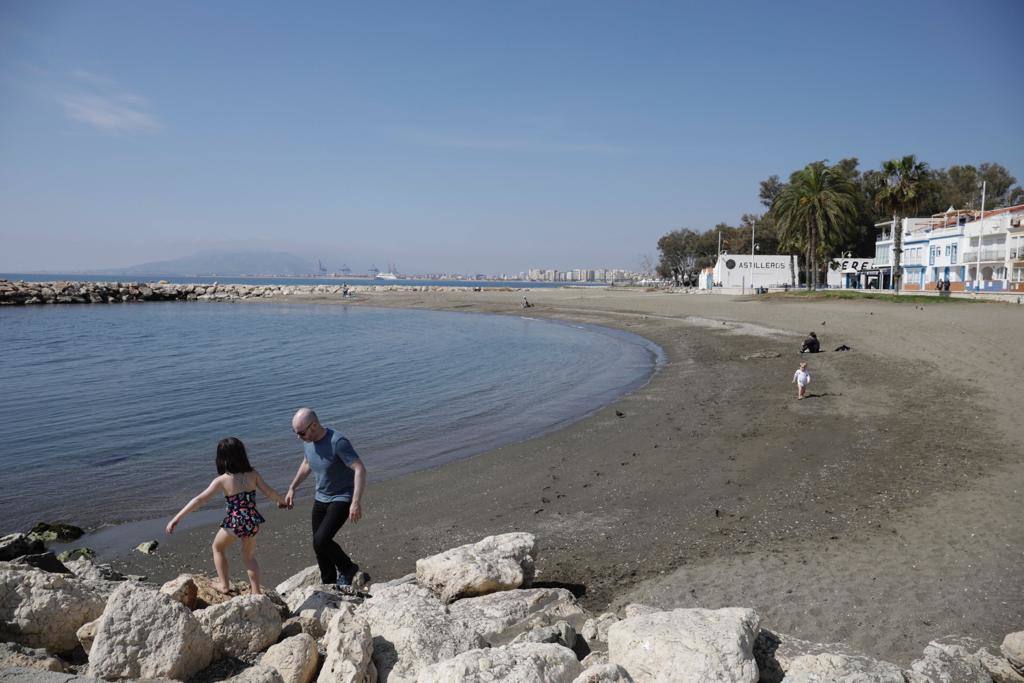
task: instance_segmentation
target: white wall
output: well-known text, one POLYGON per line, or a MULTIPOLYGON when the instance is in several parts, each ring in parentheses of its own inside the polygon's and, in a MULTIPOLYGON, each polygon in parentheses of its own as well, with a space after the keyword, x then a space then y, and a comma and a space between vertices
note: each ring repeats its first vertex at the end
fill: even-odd
MULTIPOLYGON (((716 285, 729 288, 781 286, 790 282, 790 257, 786 255, 764 255, 750 256, 723 254, 719 258, 714 268, 714 281, 716 285)), ((799 271, 798 262, 796 266, 799 271)))

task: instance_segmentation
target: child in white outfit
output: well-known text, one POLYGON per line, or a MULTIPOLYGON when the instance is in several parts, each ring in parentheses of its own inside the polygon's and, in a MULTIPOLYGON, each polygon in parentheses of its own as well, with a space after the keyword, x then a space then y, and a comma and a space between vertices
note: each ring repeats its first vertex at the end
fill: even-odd
POLYGON ((811 377, 806 362, 802 362, 796 371, 793 378, 793 382, 797 384, 798 388, 797 399, 803 399, 806 395, 806 386, 811 382, 811 377))

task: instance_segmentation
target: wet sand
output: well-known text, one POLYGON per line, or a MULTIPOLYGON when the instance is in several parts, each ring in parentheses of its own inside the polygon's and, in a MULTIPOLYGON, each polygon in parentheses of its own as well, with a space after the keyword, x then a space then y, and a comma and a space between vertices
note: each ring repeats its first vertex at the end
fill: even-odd
MULTIPOLYGON (((490 534, 524 529, 538 534, 540 582, 569 586, 594 611, 635 601, 660 606, 753 606, 770 629, 819 642, 839 641, 906 666, 932 638, 956 632, 998 644, 1006 633, 1024 628, 1024 396, 1020 383, 1024 306, 940 301, 922 306, 868 301, 790 300, 621 290, 564 289, 530 291, 535 308, 520 310, 521 291, 364 293, 354 304, 537 316, 599 324, 639 333, 662 346, 669 361, 645 388, 558 432, 371 487, 365 496, 365 521, 342 529, 337 539, 379 581, 414 571, 415 559, 490 534), (813 377, 808 400, 797 402, 791 381, 801 337, 815 329, 828 352, 808 357, 813 377), (779 357, 742 359, 759 351, 779 357), (853 352, 831 352, 844 342, 853 352)), ((259 555, 268 586, 311 564, 308 497, 289 512, 260 507, 270 522, 261 530, 259 555)), ((160 581, 188 570, 213 572, 209 551, 212 527, 205 525, 165 538, 156 556, 132 555, 115 563, 160 581)), ((372 471, 372 447, 356 444, 372 471)), ((285 458, 301 459, 299 446, 285 458)))

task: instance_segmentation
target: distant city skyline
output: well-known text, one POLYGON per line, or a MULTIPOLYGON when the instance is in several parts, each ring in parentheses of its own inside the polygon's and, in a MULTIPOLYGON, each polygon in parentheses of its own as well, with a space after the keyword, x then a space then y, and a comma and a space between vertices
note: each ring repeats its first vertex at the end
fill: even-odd
POLYGON ((664 233, 682 226, 702 230, 764 210, 757 199, 758 182, 774 174, 784 177, 811 160, 859 157, 863 170, 911 152, 934 167, 993 161, 1024 181, 1024 78, 1018 52, 1024 5, 1013 0, 837 4, 743 2, 719 5, 542 2, 369 5, 313 2, 299 7, 231 2, 163 5, 116 0, 98 5, 57 0, 49 3, 0 3, 0 272, 76 271, 121 268, 215 249, 276 251, 355 270, 395 263, 408 272, 511 273, 538 267, 639 269, 664 233))

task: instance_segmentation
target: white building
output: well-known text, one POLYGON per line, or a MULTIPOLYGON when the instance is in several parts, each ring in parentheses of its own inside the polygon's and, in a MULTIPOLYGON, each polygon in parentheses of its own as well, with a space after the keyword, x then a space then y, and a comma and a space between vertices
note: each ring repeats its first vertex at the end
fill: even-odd
POLYGON ((713 271, 713 279, 715 287, 736 288, 780 287, 790 283, 790 257, 786 255, 735 255, 724 253, 719 256, 713 271))
MULTIPOLYGON (((956 211, 951 207, 946 213, 926 218, 908 218, 900 221, 903 245, 903 289, 910 291, 934 290, 938 281, 949 280, 951 291, 1024 291, 1024 204, 985 212, 983 222, 979 211, 956 211), (980 283, 977 275, 980 264, 980 283)), ((883 288, 891 288, 892 252, 892 221, 875 225, 881 230, 876 243, 874 265, 879 271, 883 288)))

